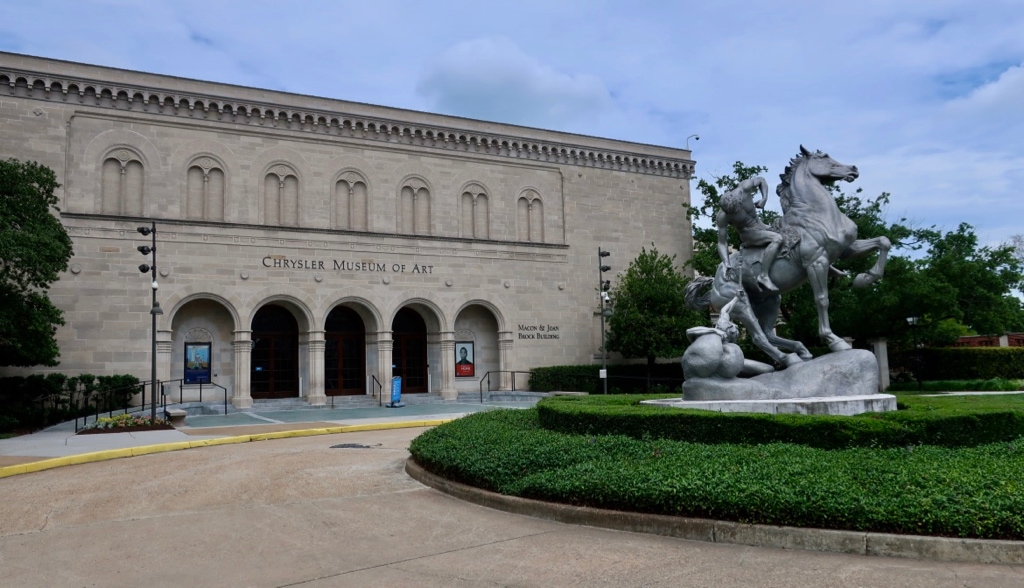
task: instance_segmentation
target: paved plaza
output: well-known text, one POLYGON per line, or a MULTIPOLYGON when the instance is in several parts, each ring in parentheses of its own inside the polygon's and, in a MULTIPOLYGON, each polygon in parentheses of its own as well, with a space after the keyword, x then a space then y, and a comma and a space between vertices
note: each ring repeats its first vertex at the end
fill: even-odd
MULTIPOLYGON (((568 525, 488 509, 463 502, 419 484, 404 473, 408 443, 425 429, 405 428, 212 446, 59 468, 0 479, 0 584, 19 587, 146 586, 304 587, 351 586, 634 586, 957 587, 1018 587, 1024 584, 1024 566, 964 564, 808 552, 705 543, 568 525)), ((246 431, 252 427, 239 426, 206 431, 246 431)))

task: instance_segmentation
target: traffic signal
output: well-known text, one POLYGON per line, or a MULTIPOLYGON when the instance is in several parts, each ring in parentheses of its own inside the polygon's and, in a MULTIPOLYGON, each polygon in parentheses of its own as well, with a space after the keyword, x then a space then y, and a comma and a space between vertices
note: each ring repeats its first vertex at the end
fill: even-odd
POLYGON ((139 271, 144 274, 152 272, 154 281, 156 278, 156 264, 155 227, 140 226, 136 230, 144 236, 148 236, 152 234, 153 238, 153 244, 137 246, 137 250, 144 256, 153 255, 151 264, 143 263, 138 266, 139 271))
POLYGON ((599 284, 601 292, 606 292, 610 290, 610 280, 604 280, 604 272, 610 271, 611 267, 603 264, 603 258, 610 256, 610 252, 606 251, 599 247, 598 252, 599 258, 598 262, 599 268, 599 284))

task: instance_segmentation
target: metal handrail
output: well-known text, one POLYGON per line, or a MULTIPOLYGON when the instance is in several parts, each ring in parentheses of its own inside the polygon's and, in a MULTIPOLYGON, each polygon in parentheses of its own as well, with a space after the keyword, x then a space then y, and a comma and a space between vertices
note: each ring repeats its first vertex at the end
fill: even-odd
POLYGON ((492 373, 499 374, 512 373, 512 386, 511 391, 517 391, 515 376, 517 373, 530 375, 532 372, 523 371, 501 370, 487 371, 481 378, 479 386, 480 396, 480 402, 483 403, 483 384, 486 379, 488 392, 492 391, 490 384, 490 377, 492 373))
MULTIPOLYGON (((141 389, 142 404, 132 408, 128 403, 128 396, 125 397, 125 405, 120 409, 123 414, 145 411, 146 405, 145 387, 153 383, 146 381, 140 381, 139 383, 112 389, 104 390, 102 394, 107 395, 106 410, 100 410, 93 414, 87 413, 88 405, 93 393, 84 391, 72 391, 69 397, 69 405, 75 406, 75 432, 80 431, 79 418, 83 419, 81 429, 88 425, 90 416, 96 421, 103 412, 108 412, 108 416, 113 416, 114 408, 111 398, 116 393, 141 389), (75 396, 79 396, 76 403, 75 396)), ((156 401, 154 391, 151 395, 154 404, 156 401)))
MULTIPOLYGON (((223 391, 223 396, 224 414, 227 415, 228 395, 227 388, 214 382, 201 380, 198 384, 199 386, 199 402, 203 403, 203 397, 204 385, 219 388, 223 391)), ((166 410, 166 396, 165 386, 169 383, 179 383, 179 404, 183 404, 183 395, 184 379, 169 380, 161 382, 162 409, 166 410)))
POLYGON ((371 388, 371 395, 372 393, 372 385, 376 384, 378 390, 379 406, 383 406, 383 388, 381 383, 376 377, 376 376, 371 374, 370 377, 372 379, 371 388))

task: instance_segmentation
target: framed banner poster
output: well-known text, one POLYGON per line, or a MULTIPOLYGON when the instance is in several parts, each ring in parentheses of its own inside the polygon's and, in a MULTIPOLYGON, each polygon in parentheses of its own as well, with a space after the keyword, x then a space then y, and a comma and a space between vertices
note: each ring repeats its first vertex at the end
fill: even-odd
POLYGON ((455 342, 455 377, 471 377, 475 376, 474 353, 474 342, 455 342))
POLYGON ((203 343, 185 343, 185 356, 184 383, 188 384, 209 383, 211 372, 211 343, 207 342, 203 343))

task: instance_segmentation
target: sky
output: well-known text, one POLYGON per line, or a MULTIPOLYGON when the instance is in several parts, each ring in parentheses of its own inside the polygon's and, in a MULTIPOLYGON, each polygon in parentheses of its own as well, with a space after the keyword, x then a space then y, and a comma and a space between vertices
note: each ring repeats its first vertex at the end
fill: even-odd
MULTIPOLYGON (((973 225, 983 245, 998 245, 1024 229, 1024 0, 801 0, 631 1, 519 0, 515 2, 364 0, 201 2, 190 0, 0 0, 0 50, 88 63, 674 147, 692 149, 699 180, 727 174, 735 161, 766 166, 771 187, 801 145, 860 168, 860 178, 845 190, 862 188, 864 197, 891 193, 888 218, 952 231, 962 221, 973 225)), ((767 208, 780 210, 774 197, 767 208)))

